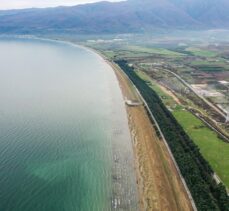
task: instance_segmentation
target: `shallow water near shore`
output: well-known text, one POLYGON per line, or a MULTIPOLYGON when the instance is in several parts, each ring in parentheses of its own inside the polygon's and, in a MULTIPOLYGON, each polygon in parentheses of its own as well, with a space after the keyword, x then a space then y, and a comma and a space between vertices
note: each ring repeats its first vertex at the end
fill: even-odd
POLYGON ((9 211, 80 211, 137 210, 137 192, 135 174, 133 166, 133 155, 125 108, 117 80, 111 68, 96 54, 83 48, 70 45, 65 43, 27 39, 0 39, 0 46, 0 182, 0 210, 9 211))

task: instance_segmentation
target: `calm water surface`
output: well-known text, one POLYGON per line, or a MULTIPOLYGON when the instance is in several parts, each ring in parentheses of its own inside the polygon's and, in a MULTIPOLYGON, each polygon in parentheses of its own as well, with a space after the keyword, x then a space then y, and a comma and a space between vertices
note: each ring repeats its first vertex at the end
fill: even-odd
MULTIPOLYGON (((93 53, 82 48, 72 46, 67 44, 47 41, 5 39, 0 41, 0 211, 94 211, 106 211, 122 205, 123 210, 133 210, 137 207, 131 201, 137 198, 130 198, 122 199, 124 204, 120 203, 119 193, 114 187, 114 180, 113 175, 117 169, 122 167, 114 167, 113 157, 119 147, 119 143, 129 142, 125 146, 130 156, 120 154, 121 165, 132 162, 126 116, 121 94, 113 72, 108 65, 104 63, 100 57, 93 53), (117 147, 114 151, 114 142, 117 147)), ((134 174, 131 167, 127 179, 123 176, 124 189, 132 191, 128 194, 136 195, 136 190, 133 186, 135 179, 130 179, 130 174, 134 174)))

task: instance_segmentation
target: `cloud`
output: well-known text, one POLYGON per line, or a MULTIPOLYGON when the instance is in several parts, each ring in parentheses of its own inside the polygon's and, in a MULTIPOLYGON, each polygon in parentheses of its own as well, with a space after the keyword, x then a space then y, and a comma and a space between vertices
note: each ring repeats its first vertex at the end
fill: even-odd
MULTIPOLYGON (((64 6, 70 6, 79 4, 90 3, 101 1, 102 0, 0 0, 0 9, 17 9, 26 8, 37 7, 41 8, 45 7, 64 6)), ((109 0, 112 1, 120 1, 118 0, 109 0)))

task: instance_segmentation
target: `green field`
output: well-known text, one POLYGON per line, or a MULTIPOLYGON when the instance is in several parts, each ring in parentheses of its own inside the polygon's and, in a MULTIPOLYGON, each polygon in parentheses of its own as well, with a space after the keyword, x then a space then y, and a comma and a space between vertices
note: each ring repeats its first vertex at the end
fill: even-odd
POLYGON ((211 130, 202 123, 199 119, 189 112, 185 110, 175 110, 177 111, 173 111, 173 114, 178 121, 180 123, 187 133, 197 145, 200 149, 201 152, 205 158, 210 164, 217 174, 227 187, 229 187, 229 144, 224 142, 219 138, 215 132, 211 130))
POLYGON ((188 111, 183 109, 183 107, 176 104, 172 97, 163 92, 156 82, 150 79, 151 78, 144 73, 138 70, 138 75, 143 79, 148 82, 149 86, 160 96, 166 106, 173 107, 172 112, 174 116, 187 133, 199 148, 204 157, 210 164, 214 170, 226 186, 229 187, 229 144, 218 138, 217 133, 208 128, 205 124, 192 114, 188 111))
POLYGON ((196 69, 197 67, 200 71, 207 72, 220 72, 226 70, 222 67, 218 66, 205 65, 203 66, 196 66, 196 69))
POLYGON ((129 46, 128 45, 127 50, 137 52, 147 53, 151 54, 155 54, 167 56, 174 57, 180 57, 184 56, 184 54, 169 50, 162 48, 150 48, 137 46, 131 45, 133 46, 129 46))
POLYGON ((216 72, 225 71, 229 70, 229 65, 222 61, 195 61, 191 63, 192 66, 199 69, 200 70, 206 72, 216 72))
POLYGON ((115 57, 116 55, 117 54, 113 51, 107 50, 103 51, 102 50, 102 54, 104 54, 107 58, 111 59, 115 57))
POLYGON ((163 101, 163 102, 165 105, 173 110, 175 110, 183 108, 182 106, 178 105, 177 104, 172 97, 165 93, 160 87, 157 83, 157 82, 153 80, 145 73, 141 71, 137 71, 138 76, 144 80, 147 81, 148 85, 152 88, 163 101))
POLYGON ((187 48, 185 49, 186 51, 191 53, 196 56, 205 57, 213 57, 217 56, 217 53, 212 51, 204 50, 197 48, 189 47, 191 48, 187 48))

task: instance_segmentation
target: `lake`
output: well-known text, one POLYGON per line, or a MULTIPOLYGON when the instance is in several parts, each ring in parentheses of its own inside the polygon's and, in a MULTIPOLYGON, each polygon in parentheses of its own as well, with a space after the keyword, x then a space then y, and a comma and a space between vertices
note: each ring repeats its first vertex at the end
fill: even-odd
POLYGON ((132 147, 126 111, 119 85, 112 69, 102 58, 87 49, 62 42, 34 39, 0 38, 0 186, 0 211, 77 211, 138 210, 138 200, 132 147))

